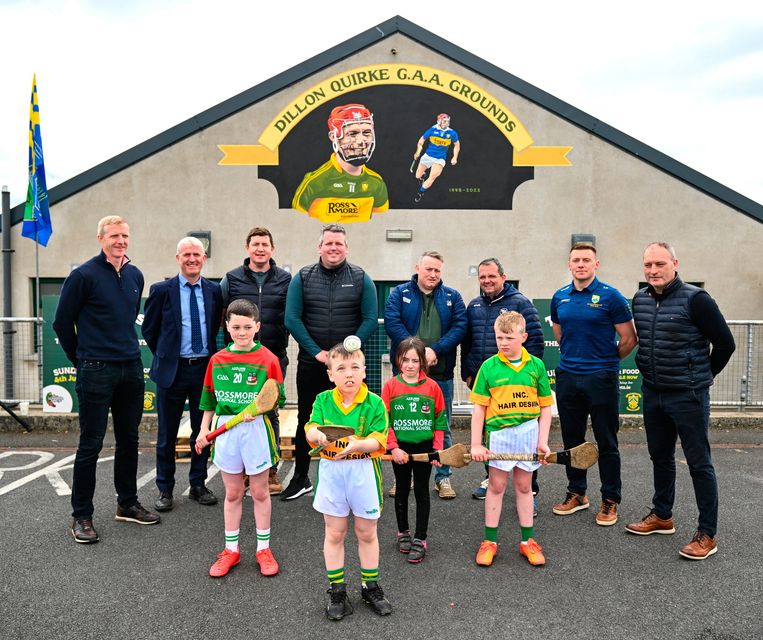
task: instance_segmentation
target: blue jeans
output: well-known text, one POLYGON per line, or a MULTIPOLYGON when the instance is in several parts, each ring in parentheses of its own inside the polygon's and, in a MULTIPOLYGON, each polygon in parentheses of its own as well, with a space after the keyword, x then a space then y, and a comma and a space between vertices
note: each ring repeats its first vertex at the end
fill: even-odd
POLYGON ((107 428, 109 409, 112 414, 115 440, 114 479, 118 504, 123 507, 130 507, 138 503, 136 482, 138 458, 138 428, 142 417, 145 385, 141 359, 113 362, 86 360, 78 362, 76 388, 79 404, 80 438, 74 464, 71 505, 73 517, 79 519, 91 519, 94 511, 93 498, 95 490, 97 462, 107 428))
POLYGON ((675 447, 678 436, 681 440, 681 444, 691 475, 699 514, 698 529, 714 538, 717 527, 718 501, 718 489, 708 436, 709 426, 709 389, 658 391, 643 387, 644 423, 649 453, 653 464, 654 484, 653 509, 658 518, 671 518, 675 495, 675 480, 676 474, 675 447))
MULTIPOLYGON (((451 426, 453 395, 453 378, 446 380, 435 380, 443 393, 447 416, 447 429, 444 434, 444 448, 448 448, 452 445, 451 426)), ((435 482, 438 482, 444 478, 450 477, 452 473, 451 466, 444 465, 440 467, 436 467, 435 482)))
MULTIPOLYGON (((619 388, 618 371, 601 371, 590 374, 577 374, 556 369, 556 398, 564 447, 568 449, 582 444, 585 440, 588 416, 590 415, 593 433, 599 450, 598 464, 602 498, 621 503, 621 464, 617 436, 619 429, 619 388)), ((585 496, 587 488, 587 471, 566 467, 569 492, 585 496)))

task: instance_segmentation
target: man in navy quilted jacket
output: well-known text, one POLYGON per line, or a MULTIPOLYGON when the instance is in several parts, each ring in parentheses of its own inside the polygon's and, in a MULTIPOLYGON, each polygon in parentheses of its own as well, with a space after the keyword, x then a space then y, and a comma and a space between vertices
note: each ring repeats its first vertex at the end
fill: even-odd
MULTIPOLYGON (((471 390, 473 380, 483 362, 497 353, 494 325, 495 320, 502 312, 517 311, 525 318, 528 337, 524 346, 530 354, 542 359, 544 350, 544 337, 538 312, 530 300, 518 291, 512 284, 508 283, 504 268, 497 258, 491 257, 483 260, 478 266, 478 275, 480 294, 467 304, 467 331, 461 346, 461 378, 471 390)), ((472 493, 472 498, 485 500, 487 488, 487 474, 485 479, 472 493)), ((538 494, 537 471, 533 475, 533 494, 538 494)))

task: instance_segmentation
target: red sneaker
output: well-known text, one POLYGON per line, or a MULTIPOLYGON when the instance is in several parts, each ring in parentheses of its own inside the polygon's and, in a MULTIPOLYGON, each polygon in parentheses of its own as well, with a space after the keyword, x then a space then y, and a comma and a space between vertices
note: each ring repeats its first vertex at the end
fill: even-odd
POLYGON ((226 576, 231 568, 240 563, 240 551, 232 551, 226 548, 217 557, 217 559, 211 567, 209 571, 209 575, 214 578, 226 576))
POLYGON ((275 576, 279 571, 279 566, 272 553, 271 548, 266 548, 256 553, 256 559, 259 565, 262 576, 275 576))

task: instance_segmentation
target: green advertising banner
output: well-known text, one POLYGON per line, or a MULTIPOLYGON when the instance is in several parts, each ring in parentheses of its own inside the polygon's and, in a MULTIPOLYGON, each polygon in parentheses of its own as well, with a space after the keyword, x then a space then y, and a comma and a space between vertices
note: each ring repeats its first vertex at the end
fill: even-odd
MULTIPOLYGON (((42 299, 43 317, 43 381, 42 404, 44 412, 66 413, 78 411, 77 397, 75 389, 76 379, 76 369, 67 358, 59 343, 52 326, 59 297, 58 295, 43 295, 42 299)), ((144 400, 144 413, 156 413, 156 390, 155 385, 148 375, 152 359, 152 355, 141 335, 139 326, 142 322, 144 298, 141 302, 141 311, 136 320, 136 327, 144 370, 145 387, 144 400)))
MULTIPOLYGON (((619 371, 620 393, 620 414, 642 414, 641 376, 635 364, 635 351, 621 362, 619 371)), ((555 384, 555 371, 560 359, 559 346, 553 334, 552 325, 550 317, 550 299, 534 299, 533 303, 538 311, 543 329, 545 344, 543 359, 547 369, 553 391, 555 384)))

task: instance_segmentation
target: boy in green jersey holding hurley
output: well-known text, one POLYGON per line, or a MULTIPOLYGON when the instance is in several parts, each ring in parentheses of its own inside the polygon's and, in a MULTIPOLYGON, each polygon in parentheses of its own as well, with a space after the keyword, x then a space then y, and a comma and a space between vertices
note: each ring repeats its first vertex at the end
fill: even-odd
MULTIPOLYGON (((494 324, 498 353, 484 362, 477 373, 470 397, 474 407, 471 424, 471 458, 476 461, 486 461, 488 453, 518 453, 537 454, 543 457, 549 454, 548 439, 553 401, 545 365, 539 358, 530 355, 522 345, 527 338, 525 319, 519 312, 512 311, 498 316, 494 324), (486 436, 483 443, 483 425, 486 436)), ((534 566, 546 564, 541 547, 533 538, 533 501, 531 485, 532 472, 541 465, 535 462, 490 460, 489 465, 489 481, 485 503, 485 537, 476 556, 476 564, 490 567, 497 552, 497 531, 501 513, 503 497, 511 471, 516 499, 516 508, 522 535, 519 551, 534 566)))
POLYGON ((393 611, 379 584, 379 546, 377 534, 377 521, 380 516, 383 490, 380 458, 386 449, 388 429, 387 411, 380 397, 370 392, 363 382, 365 375, 365 357, 359 349, 351 351, 340 344, 330 350, 327 357, 328 375, 336 388, 319 393, 316 398, 310 420, 305 426, 307 440, 314 445, 322 446, 313 507, 324 515, 325 526, 324 555, 330 597, 326 612, 329 620, 339 620, 353 611, 347 596, 344 574, 344 543, 348 528, 350 511, 354 516, 354 527, 358 543, 358 552, 361 566, 362 598, 378 615, 388 615, 393 611), (329 444, 326 437, 317 427, 323 425, 337 425, 353 427, 356 434, 329 444))

